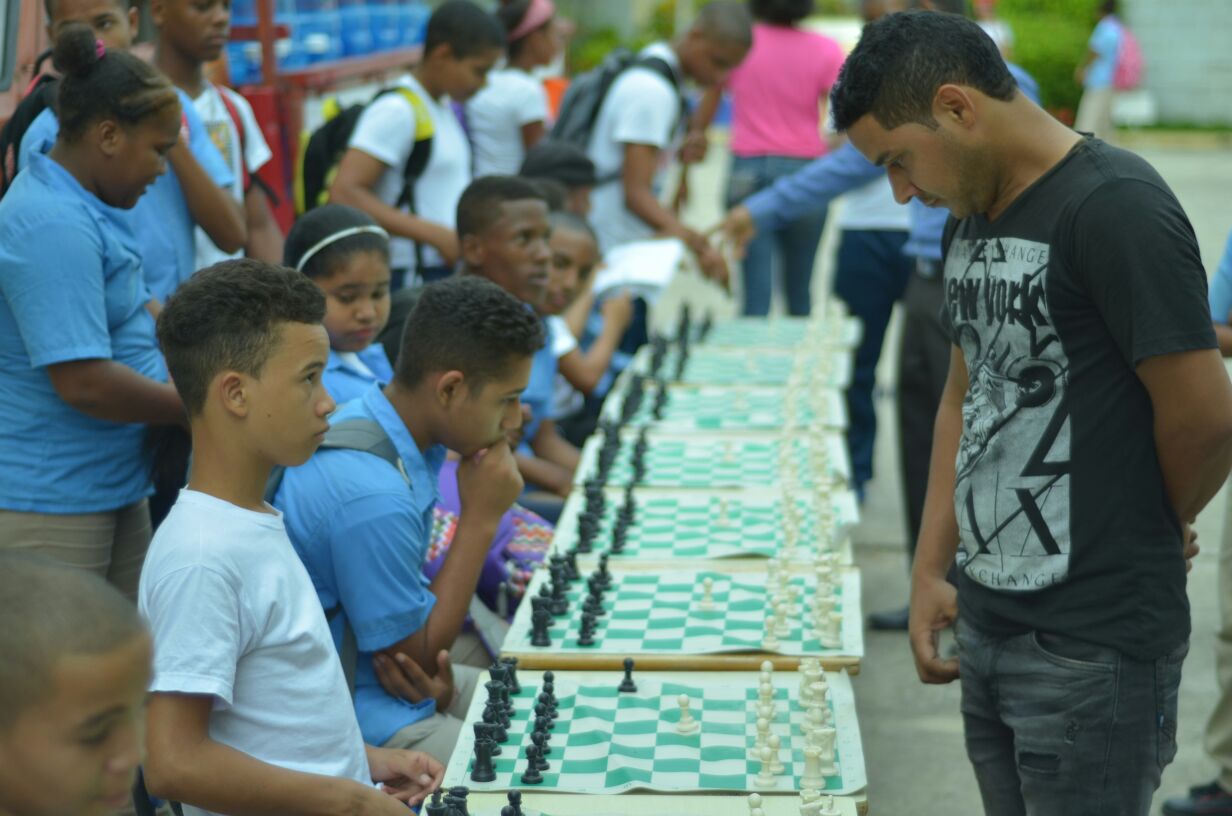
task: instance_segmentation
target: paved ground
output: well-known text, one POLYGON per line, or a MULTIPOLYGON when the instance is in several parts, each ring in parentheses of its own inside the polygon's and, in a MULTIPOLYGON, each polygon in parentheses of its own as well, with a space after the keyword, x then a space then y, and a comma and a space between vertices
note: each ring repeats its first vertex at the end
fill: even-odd
MULTIPOLYGON (((869 771, 869 812, 896 816, 967 816, 981 812, 974 780, 963 749, 957 686, 927 688, 917 681, 904 635, 867 633, 867 656, 862 673, 856 679, 856 692, 869 771)), ((1220 495, 1198 520, 1199 540, 1206 548, 1189 580, 1195 630, 1182 686, 1178 757, 1166 773, 1159 799, 1211 779, 1215 769, 1201 749, 1202 728, 1216 695, 1211 649, 1216 623, 1215 551, 1223 533, 1225 497, 1220 495)), ((903 512, 898 486, 892 416, 893 359, 882 359, 879 411, 882 432, 877 441, 876 477, 870 485, 862 526, 856 531, 857 559, 864 573, 866 605, 878 608, 894 605, 907 597, 903 512)), ((1232 178, 1232 149, 1186 149, 1170 143, 1165 147, 1139 143, 1137 149, 1152 162, 1174 189, 1193 221, 1207 268, 1213 272, 1232 222, 1232 212, 1227 205, 1227 179, 1232 178)), ((694 172, 688 220, 699 227, 714 224, 720 212, 727 154, 719 144, 705 166, 694 172)), ((833 247, 833 234, 828 234, 818 258, 819 280, 827 280, 833 247)), ((892 337, 886 349, 897 346, 892 337)))

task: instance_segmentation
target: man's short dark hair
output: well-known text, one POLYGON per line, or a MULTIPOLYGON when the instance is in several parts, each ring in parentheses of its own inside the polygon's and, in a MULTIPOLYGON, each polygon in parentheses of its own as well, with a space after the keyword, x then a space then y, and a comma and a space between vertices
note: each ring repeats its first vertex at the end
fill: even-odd
POLYGON ((814 0, 750 0, 750 9, 754 18, 773 25, 793 25, 813 13, 815 5, 814 0))
POLYGON ((545 336, 543 325, 530 309, 500 287, 481 277, 468 275, 453 277, 424 286, 404 328, 395 374, 398 384, 415 388, 432 372, 461 371, 474 389, 500 376, 514 358, 530 357, 544 346, 545 336))
POLYGON ((30 553, 0 552, 0 655, 0 735, 9 729, 24 710, 46 698, 53 690, 53 673, 60 658, 75 655, 101 656, 120 647, 145 631, 135 605, 100 577, 81 568, 70 567, 30 553))
POLYGON ((829 100, 836 129, 844 132, 869 113, 888 131, 908 122, 937 127, 931 108, 937 91, 944 84, 967 85, 994 99, 1008 101, 1015 96, 1017 85, 995 43, 976 23, 960 16, 934 12, 913 11, 890 14, 864 27, 859 43, 846 60, 829 100))
POLYGON ((739 0, 714 0, 700 7, 692 27, 713 43, 749 48, 752 43, 752 17, 746 3, 739 0))
POLYGON ((480 235, 501 218, 501 205, 510 201, 535 200, 548 204, 548 200, 542 190, 530 180, 512 176, 491 175, 477 178, 464 190, 457 205, 456 220, 456 230, 460 239, 469 235, 480 235))
POLYGON ((227 260, 196 273, 171 296, 157 321, 158 337, 172 378, 190 416, 198 415, 203 410, 211 381, 220 371, 233 370, 258 377, 280 339, 280 323, 320 324, 325 314, 325 296, 309 278, 290 269, 252 259, 227 260))
POLYGON ((547 178, 559 182, 567 188, 592 187, 597 184, 597 173, 594 163, 584 151, 572 144, 558 140, 544 139, 527 150, 518 175, 527 178, 547 178))
POLYGON ((437 8, 430 17, 426 28, 423 52, 425 56, 441 45, 449 44, 453 57, 460 59, 467 58, 491 49, 504 50, 506 46, 505 33, 499 20, 469 0, 449 0, 437 8))

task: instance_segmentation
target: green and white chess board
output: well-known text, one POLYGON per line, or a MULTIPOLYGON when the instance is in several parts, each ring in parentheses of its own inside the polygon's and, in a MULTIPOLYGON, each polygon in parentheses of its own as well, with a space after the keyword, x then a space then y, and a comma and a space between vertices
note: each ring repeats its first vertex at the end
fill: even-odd
POLYGON ((641 655, 696 655, 755 652, 797 657, 863 657, 859 572, 826 566, 823 579, 811 574, 781 575, 781 580, 768 577, 768 572, 732 573, 686 569, 649 573, 612 571, 612 586, 603 594, 603 615, 598 617, 592 646, 579 644, 584 599, 587 593, 585 579, 572 582, 565 591, 568 612, 551 620, 548 646, 532 645, 532 596, 541 594, 550 582, 545 570, 538 571, 528 587, 527 598, 518 608, 502 649, 513 654, 543 652, 554 656, 641 655), (821 621, 833 627, 828 633, 818 628, 821 621), (773 629, 773 641, 766 639, 773 629))
MULTIPOLYGON (((785 386, 743 387, 673 384, 644 379, 642 386, 643 396, 638 408, 624 424, 629 428, 649 425, 666 430, 701 432, 733 430, 777 431, 785 428, 824 427, 840 430, 847 427, 846 406, 841 392, 835 389, 789 388, 785 386), (667 400, 660 409, 655 409, 661 387, 665 389, 667 400)), ((603 404, 603 416, 614 421, 619 420, 630 389, 637 387, 634 377, 624 375, 603 404)))
POLYGON ((818 791, 839 795, 859 791, 866 786, 866 774, 850 681, 843 673, 772 672, 772 703, 762 704, 758 672, 672 675, 634 671, 635 692, 619 693, 620 672, 556 672, 552 680, 558 708, 542 783, 533 787, 521 781, 534 722, 534 706, 543 683, 537 673, 519 671, 521 693, 511 697, 514 711, 500 755, 494 757, 495 781, 480 784, 470 779, 475 739, 473 723, 481 721, 486 697, 482 688, 476 692, 445 774, 444 786, 467 785, 473 793, 517 788, 544 792, 610 794, 639 790, 667 793, 758 791, 765 795, 798 793, 805 770, 805 748, 818 728, 833 729, 834 750, 818 791), (770 785, 758 780, 762 762, 754 756, 758 738, 758 717, 767 712, 769 733, 779 738, 778 760, 783 767, 770 785), (824 690, 821 704, 801 704, 801 677, 818 678, 824 690), (681 694, 686 696, 698 729, 686 734, 678 733, 681 694))
POLYGON ((630 371, 674 382, 708 385, 747 386, 769 385, 776 386, 794 385, 810 388, 845 389, 851 383, 852 361, 850 352, 838 349, 804 350, 730 348, 701 345, 690 347, 683 372, 678 372, 680 348, 675 345, 670 346, 657 372, 651 372, 652 346, 642 346, 634 356, 629 366, 630 371))
POLYGON ((795 349, 815 345, 844 349, 853 349, 859 344, 862 334, 860 319, 849 317, 834 317, 827 323, 814 318, 773 317, 769 318, 732 318, 714 323, 704 338, 700 338, 700 326, 695 324, 692 333, 692 341, 699 345, 723 347, 749 348, 753 347, 795 349))
MULTIPOLYGON (((637 483, 641 486, 683 488, 716 488, 767 487, 785 485, 813 488, 849 480, 850 468, 843 436, 834 432, 782 434, 729 432, 715 437, 663 432, 648 428, 643 478, 637 483)), ((634 483, 632 463, 638 433, 622 432, 622 442, 605 480, 608 486, 625 486, 634 483)), ((604 435, 589 438, 583 447, 575 481, 579 485, 597 476, 604 435)))
MULTIPOLYGON (((703 491, 650 488, 632 488, 636 511, 633 523, 629 527, 622 552, 611 554, 612 562, 691 559, 698 560, 781 557, 794 560, 813 560, 818 554, 836 552, 842 565, 852 564, 851 542, 847 532, 860 520, 855 494, 842 488, 828 494, 829 528, 823 531, 821 496, 815 492, 750 489, 713 495, 703 491), (787 515, 788 501, 794 509, 794 516, 787 515)), ((575 490, 567 501, 556 528, 553 545, 556 552, 565 552, 577 542, 579 518, 587 506, 583 490, 575 490)), ((627 496, 624 489, 606 489, 607 506, 592 546, 596 554, 609 549, 614 521, 627 496)))

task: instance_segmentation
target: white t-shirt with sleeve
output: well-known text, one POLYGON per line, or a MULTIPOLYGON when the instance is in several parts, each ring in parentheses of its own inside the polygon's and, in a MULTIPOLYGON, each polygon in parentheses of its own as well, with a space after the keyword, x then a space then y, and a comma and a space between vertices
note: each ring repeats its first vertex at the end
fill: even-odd
MULTIPOLYGON (((365 749, 343 671, 312 581, 288 539, 281 514, 248 511, 206 494, 185 489, 152 540, 141 576, 138 601, 141 614, 148 622, 154 639, 154 672, 150 691, 214 696, 209 725, 210 738, 255 758, 286 769, 372 784, 365 749)), ((207 811, 185 806, 188 816, 206 816, 207 811)))
POLYGON ((474 177, 490 175, 517 175, 525 155, 521 128, 535 122, 548 122, 548 98, 543 84, 525 71, 514 68, 504 68, 489 72, 485 87, 466 104, 466 114, 474 156, 474 177))
MULTIPOLYGON (((230 191, 235 200, 243 205, 246 191, 243 187, 244 168, 250 176, 272 159, 272 152, 255 117, 250 102, 232 89, 207 84, 206 90, 194 100, 194 106, 206 127, 211 139, 223 157, 235 180, 230 191), (242 139, 233 119, 220 95, 224 93, 233 105, 244 128, 242 139)), ((225 253, 216 246, 202 228, 197 226, 194 233, 196 270, 230 259, 241 257, 243 252, 225 253)))
MULTIPOLYGON (((434 132, 429 160, 415 184, 414 196, 417 216, 453 229, 456 223, 456 207, 462 193, 471 181, 471 151, 465 134, 451 108, 448 97, 433 100, 411 74, 405 74, 396 83, 410 89, 422 99, 433 122, 434 132)), ((400 93, 387 93, 374 100, 362 113, 350 138, 349 147, 360 150, 388 166, 375 187, 376 196, 391 206, 396 204, 403 187, 404 170, 414 145, 416 111, 400 93)), ((395 269, 414 270, 416 265, 413 242, 406 238, 395 236, 390 240, 391 266, 395 269)), ((423 246, 424 263, 433 267, 445 262, 433 247, 423 246)))
MULTIPOLYGON (((653 184, 656 193, 661 190, 666 171, 674 155, 674 146, 680 123, 680 98, 672 83, 649 67, 634 67, 625 71, 614 81, 599 110, 588 149, 601 183, 592 191, 590 219, 599 237, 601 250, 606 253, 620 244, 651 238, 655 230, 626 208, 620 176, 626 144, 648 145, 660 149, 660 162, 653 184)), ((640 52, 639 57, 656 57, 665 60, 679 76, 679 59, 667 43, 653 43, 640 52)))
MULTIPOLYGON (((555 357, 559 360, 579 347, 578 340, 563 317, 553 314, 545 319, 549 336, 547 341, 555 357)), ((584 396, 570 384, 563 374, 557 373, 555 382, 552 405, 552 415, 554 419, 571 415, 582 408, 584 401, 584 396)))

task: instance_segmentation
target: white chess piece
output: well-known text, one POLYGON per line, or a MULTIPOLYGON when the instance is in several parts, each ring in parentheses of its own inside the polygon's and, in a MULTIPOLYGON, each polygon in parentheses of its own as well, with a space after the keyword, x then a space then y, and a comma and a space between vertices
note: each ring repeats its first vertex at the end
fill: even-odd
POLYGON ((817 816, 840 816, 840 812, 832 795, 827 795, 821 799, 821 808, 818 812, 817 816))
POLYGON ((831 776, 838 773, 838 768, 834 760, 836 736, 836 732, 833 727, 823 726, 816 733, 820 764, 818 769, 823 776, 831 776))
POLYGON ((825 785, 825 779, 821 773, 820 758, 820 752, 817 747, 811 745, 804 747, 804 767, 800 782, 802 787, 818 789, 823 789, 825 785))
POLYGON ((713 595, 714 582, 712 578, 707 577, 702 580, 703 595, 699 605, 701 610, 706 611, 712 611, 715 607, 713 595))
POLYGON ((769 720, 763 717, 759 717, 756 722, 756 736, 754 745, 750 751, 750 757, 755 760, 760 758, 762 749, 767 747, 770 733, 770 727, 769 720))
POLYGON ((823 620, 824 626, 820 632, 820 637, 821 645, 825 648, 834 649, 841 648, 842 644, 841 630, 842 618, 842 614, 838 612, 832 612, 823 620))
POLYGON ((764 623, 766 630, 762 642, 763 651, 774 652, 780 648, 781 644, 776 634, 777 623, 774 614, 771 613, 766 615, 764 623))
POLYGON ((779 638, 785 638, 790 634, 791 628, 788 613, 788 606, 786 602, 780 602, 775 604, 774 609, 774 634, 779 638))
POLYGON ((747 798, 750 814, 752 816, 753 811, 761 809, 762 801, 762 796, 757 793, 752 793, 747 798))
POLYGON ((680 710, 680 718, 676 727, 677 732, 681 734, 691 734, 696 732, 699 728, 697 722, 690 713, 689 708, 689 699, 687 695, 681 694, 677 699, 680 710))
POLYGON ((785 769, 780 757, 781 743, 781 738, 776 734, 771 734, 767 741, 767 745, 770 749, 772 753, 771 766, 771 772, 775 774, 782 774, 785 769))
POLYGON ((778 784, 778 778, 772 773, 772 750, 768 745, 762 749, 760 758, 761 762, 761 766, 755 781, 758 786, 765 787, 772 787, 778 784))
POLYGON ((763 674, 770 675, 774 672, 774 666, 773 662, 769 660, 764 660, 760 666, 760 670, 763 674))
MULTIPOLYGON (((805 718, 804 729, 807 741, 811 744, 815 744, 818 738, 818 733, 820 729, 825 727, 825 719, 823 710, 816 700, 812 700, 810 708, 806 711, 805 718)), ((808 786, 811 787, 825 787, 823 786, 808 786)))

